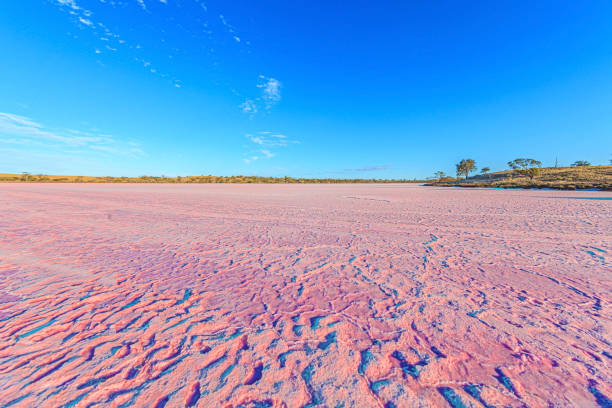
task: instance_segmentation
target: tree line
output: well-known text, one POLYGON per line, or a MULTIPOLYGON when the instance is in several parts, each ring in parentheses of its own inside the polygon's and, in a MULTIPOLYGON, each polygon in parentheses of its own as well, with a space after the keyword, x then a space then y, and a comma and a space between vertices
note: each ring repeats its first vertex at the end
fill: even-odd
MULTIPOLYGON (((530 158, 517 158, 507 162, 508 167, 512 170, 528 176, 532 180, 541 174, 542 163, 538 160, 530 158)), ((475 172, 478 168, 477 168, 475 159, 468 158, 462 160, 456 164, 456 174, 457 178, 464 177, 465 179, 469 178, 470 174, 475 172)), ((592 164, 585 160, 578 160, 571 164, 572 167, 584 167, 589 166, 592 164)), ((440 181, 444 179, 452 179, 452 177, 447 176, 445 172, 441 171, 434 172, 435 177, 440 181)), ((481 167, 481 174, 485 175, 491 171, 490 167, 481 167)))
POLYGON ((216 176, 210 175, 169 177, 164 175, 158 176, 143 175, 139 177, 123 177, 105 176, 95 177, 73 176, 56 176, 40 174, 32 174, 28 172, 24 172, 20 174, 8 174, 0 175, 0 182, 5 181, 37 182, 94 183, 184 183, 205 184, 214 183, 241 184, 245 183, 278 184, 326 184, 349 183, 421 183, 426 180, 408 179, 345 179, 323 178, 295 178, 287 176, 283 177, 273 177, 251 176, 240 175, 234 176, 216 176))

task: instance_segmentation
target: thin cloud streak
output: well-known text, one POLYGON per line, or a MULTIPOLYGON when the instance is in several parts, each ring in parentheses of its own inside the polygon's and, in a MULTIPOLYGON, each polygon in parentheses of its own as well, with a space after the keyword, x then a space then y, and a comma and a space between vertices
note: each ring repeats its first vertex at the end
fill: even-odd
POLYGON ((289 139, 286 135, 282 134, 265 131, 262 131, 255 134, 248 134, 244 135, 253 143, 263 146, 272 147, 285 147, 294 144, 299 144, 299 141, 289 139))
POLYGON ((270 159, 277 156, 276 152, 271 149, 276 148, 282 148, 301 143, 298 141, 289 139, 286 135, 268 131, 261 131, 254 134, 246 134, 245 137, 252 143, 256 145, 256 149, 250 149, 247 153, 247 157, 242 160, 247 164, 249 164, 261 159, 270 159))
POLYGON ((71 129, 51 129, 27 117, 5 112, 0 112, 0 136, 5 136, 0 139, 0 144, 21 145, 35 145, 49 149, 55 149, 63 152, 71 148, 80 148, 85 149, 91 153, 102 152, 118 155, 141 156, 145 154, 139 146, 133 142, 124 143, 117 141, 110 135, 71 129))

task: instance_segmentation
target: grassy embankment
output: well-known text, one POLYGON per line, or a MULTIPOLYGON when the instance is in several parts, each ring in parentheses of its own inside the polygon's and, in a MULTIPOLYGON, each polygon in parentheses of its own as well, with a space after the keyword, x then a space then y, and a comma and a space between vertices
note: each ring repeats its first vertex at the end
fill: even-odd
POLYGON ((285 183, 318 184, 351 183, 423 183, 423 180, 404 180, 362 179, 316 179, 281 177, 233 176, 218 176, 204 175, 200 176, 172 177, 145 176, 137 177, 111 177, 67 176, 35 174, 6 174, 0 173, 0 182, 24 182, 47 183, 192 183, 196 184, 219 183, 265 183, 276 184, 285 183))
POLYGON ((542 168, 540 174, 532 179, 521 170, 510 170, 481 175, 472 176, 467 179, 446 178, 428 182, 427 185, 440 186, 513 188, 549 188, 566 190, 587 189, 599 189, 612 191, 612 166, 581 166, 576 167, 542 168))

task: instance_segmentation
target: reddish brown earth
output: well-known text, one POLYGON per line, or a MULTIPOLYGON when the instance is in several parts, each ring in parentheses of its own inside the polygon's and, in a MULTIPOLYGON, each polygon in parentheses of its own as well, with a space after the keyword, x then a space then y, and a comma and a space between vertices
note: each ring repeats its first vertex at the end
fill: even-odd
POLYGON ((612 293, 612 193, 440 189, 406 185, 124 185, 0 184, 0 405, 36 407, 270 407, 611 407, 612 390, 611 302, 612 293))

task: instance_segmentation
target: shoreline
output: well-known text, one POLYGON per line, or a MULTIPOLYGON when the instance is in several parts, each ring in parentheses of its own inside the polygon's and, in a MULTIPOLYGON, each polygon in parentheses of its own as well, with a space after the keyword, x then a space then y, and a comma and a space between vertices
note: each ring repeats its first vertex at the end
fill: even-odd
POLYGON ((612 186, 595 187, 589 186, 584 186, 584 187, 572 185, 564 186, 534 185, 518 185, 514 186, 496 185, 465 184, 456 183, 451 184, 424 183, 424 186, 431 187, 460 188, 478 189, 499 190, 539 190, 562 191, 612 191, 612 186))

